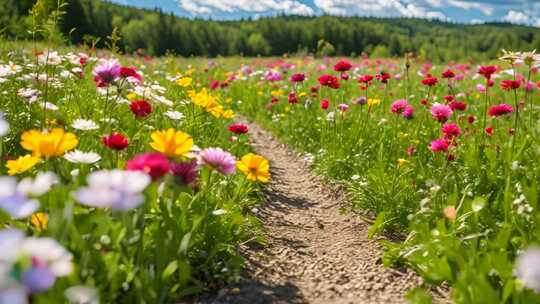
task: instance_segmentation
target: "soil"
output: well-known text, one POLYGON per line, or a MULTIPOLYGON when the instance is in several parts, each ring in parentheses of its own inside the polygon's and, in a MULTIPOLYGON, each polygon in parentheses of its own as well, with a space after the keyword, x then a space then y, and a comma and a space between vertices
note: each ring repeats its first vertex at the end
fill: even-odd
MULTIPOLYGON (((247 261, 246 274, 241 283, 221 289, 217 294, 200 297, 195 303, 363 303, 406 303, 404 296, 409 289, 422 285, 422 280, 411 270, 400 270, 384 267, 381 262, 382 249, 376 240, 367 239, 369 224, 362 221, 351 213, 343 212, 347 205, 345 193, 341 187, 333 185, 311 172, 308 163, 256 124, 249 122, 249 128, 256 152, 262 155, 270 161, 272 179, 265 192, 266 202, 253 210, 256 215, 263 223, 268 243, 265 247, 252 247, 244 246, 240 249, 247 261)), ((435 294, 435 298, 443 298, 442 295, 435 294)))

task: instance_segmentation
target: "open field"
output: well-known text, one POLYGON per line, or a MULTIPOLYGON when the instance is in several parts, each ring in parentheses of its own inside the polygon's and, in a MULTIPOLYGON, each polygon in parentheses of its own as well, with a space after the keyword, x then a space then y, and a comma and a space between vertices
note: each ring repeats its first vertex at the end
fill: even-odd
POLYGON ((414 303, 428 303, 431 297, 462 303, 531 303, 539 301, 538 268, 538 185, 539 171, 537 56, 532 53, 510 53, 487 64, 473 63, 432 64, 412 58, 391 59, 290 57, 284 58, 179 59, 174 57, 144 58, 83 49, 61 48, 61 52, 40 45, 6 43, 0 54, 0 72, 2 153, 0 209, 2 213, 0 242, 7 251, 0 261, 0 298, 3 303, 24 303, 28 293, 33 303, 48 303, 94 295, 103 302, 172 302, 196 293, 213 294, 221 289, 219 298, 234 302, 246 301, 233 296, 250 282, 271 284, 295 284, 296 292, 280 294, 282 301, 326 299, 340 303, 353 293, 367 303, 383 299, 400 302, 406 297, 414 303), (268 130, 299 153, 300 161, 320 175, 318 182, 291 157, 256 134, 239 113, 268 130), (242 274, 242 257, 261 259, 262 264, 249 262, 249 273, 242 274), (408 283, 387 285, 406 273, 408 283), (324 285, 345 284, 345 289, 325 289, 324 285), (314 282, 302 278, 304 272, 311 278, 327 272, 314 282), (287 238, 305 246, 286 245, 287 238), (378 256, 389 269, 380 268, 378 256), (261 192, 276 175, 271 187, 261 192), (251 152, 262 150, 264 157, 251 152))

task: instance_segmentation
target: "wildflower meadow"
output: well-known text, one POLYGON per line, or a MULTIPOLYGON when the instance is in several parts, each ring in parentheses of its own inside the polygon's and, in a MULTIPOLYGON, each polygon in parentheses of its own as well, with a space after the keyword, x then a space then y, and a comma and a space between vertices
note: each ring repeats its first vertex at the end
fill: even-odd
MULTIPOLYGON (((540 54, 528 49, 500 50, 498 55, 478 60, 435 60, 412 53, 381 58, 365 55, 335 57, 305 54, 264 57, 187 58, 168 54, 156 57, 119 49, 123 37, 114 30, 101 48, 90 42, 77 45, 66 44, 56 27, 63 17, 62 4, 44 18, 37 3, 30 13, 32 39, 0 39, 0 304, 51 303, 194 303, 245 280, 248 252, 272 243, 262 205, 298 201, 275 195, 276 187, 284 185, 279 176, 292 162, 270 161, 273 145, 264 156, 257 149, 269 142, 252 131, 252 125, 267 130, 321 178, 320 187, 343 191, 346 203, 340 207, 348 217, 368 224, 367 238, 381 247, 380 262, 388 269, 409 271, 422 282, 391 303, 540 303, 540 139, 540 54)), ((295 228, 313 225, 325 229, 314 214, 295 228)), ((284 186, 309 194, 315 189, 300 189, 293 183, 284 186)), ((286 242, 287 250, 301 250, 286 242)), ((360 298, 351 303, 371 303, 360 298)), ((269 268, 280 274, 278 266, 269 268)))

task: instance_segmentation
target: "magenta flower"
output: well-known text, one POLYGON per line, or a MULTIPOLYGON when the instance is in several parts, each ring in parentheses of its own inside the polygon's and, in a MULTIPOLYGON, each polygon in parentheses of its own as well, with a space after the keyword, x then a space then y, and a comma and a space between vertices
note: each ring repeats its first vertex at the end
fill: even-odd
POLYGON ((352 101, 353 104, 362 105, 368 104, 367 103, 368 99, 366 98, 368 97, 362 96, 352 101))
POLYGON ((448 151, 449 145, 449 143, 444 139, 437 139, 433 141, 432 140, 430 149, 434 152, 444 152, 448 151))
POLYGON ((235 157, 228 152, 224 151, 220 148, 208 148, 201 151, 199 155, 199 164, 208 166, 212 169, 214 169, 221 173, 225 175, 229 175, 235 173, 236 167, 236 161, 235 157))
POLYGON ((461 134, 461 129, 456 124, 452 123, 448 123, 443 125, 441 130, 442 132, 445 136, 445 138, 450 138, 459 137, 461 134))
POLYGON ((305 74, 303 73, 298 73, 291 75, 290 80, 292 82, 303 82, 305 79, 305 74))
POLYGON ((281 73, 277 71, 272 70, 265 72, 264 76, 266 80, 274 82, 274 81, 278 81, 282 80, 283 77, 281 73))
POLYGON ((116 59, 111 59, 107 60, 103 59, 100 62, 93 70, 94 81, 96 82, 98 87, 103 87, 107 86, 111 84, 119 79, 121 75, 121 71, 122 67, 116 59))
POLYGON ((434 103, 430 110, 432 115, 437 121, 442 122, 446 122, 452 114, 453 113, 452 109, 448 106, 443 104, 438 103, 434 103))
POLYGON ((401 114, 402 116, 403 117, 407 119, 412 119, 414 115, 414 109, 411 105, 407 104, 405 108, 401 114))
POLYGON ((142 171, 146 173, 151 176, 152 180, 156 180, 167 174, 170 170, 169 160, 162 154, 158 153, 144 153, 136 156, 132 159, 127 162, 127 171, 142 171))
POLYGON ((198 166, 197 161, 193 160, 191 161, 179 162, 171 164, 171 170, 174 176, 176 177, 180 184, 185 185, 192 185, 196 182, 197 178, 198 170, 198 166))
POLYGON ((491 106, 489 110, 488 111, 488 115, 492 117, 497 117, 514 112, 514 110, 512 106, 508 104, 503 104, 505 103, 491 106))
POLYGON ((393 102, 391 106, 391 112, 399 115, 400 114, 404 112, 408 104, 406 100, 405 99, 401 99, 393 102))

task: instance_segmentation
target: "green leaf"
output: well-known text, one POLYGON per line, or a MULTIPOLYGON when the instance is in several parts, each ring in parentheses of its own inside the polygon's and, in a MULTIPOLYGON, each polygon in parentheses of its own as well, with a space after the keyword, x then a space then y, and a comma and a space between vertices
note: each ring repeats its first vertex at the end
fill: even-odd
POLYGON ((173 274, 178 268, 178 262, 175 260, 168 264, 167 266, 162 273, 162 279, 165 280, 173 274))
POLYGON ((384 223, 385 217, 386 212, 383 212, 379 213, 375 221, 368 231, 368 238, 370 238, 370 239, 376 234, 384 228, 385 221, 384 223))
POLYGON ((192 234, 192 232, 188 232, 183 236, 179 249, 180 253, 185 253, 187 250, 189 246, 189 244, 192 234))
POLYGON ((407 292, 405 298, 412 304, 431 304, 432 302, 432 298, 430 294, 423 288, 415 288, 407 292))

